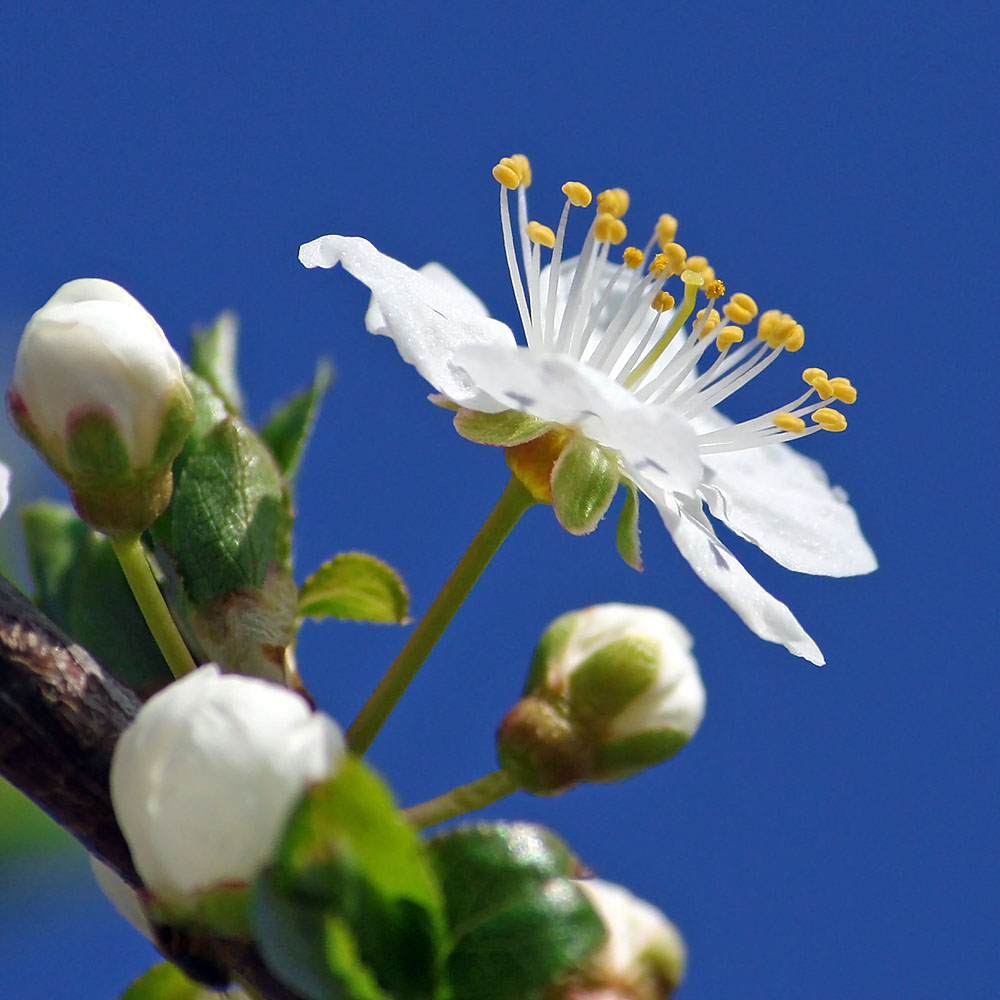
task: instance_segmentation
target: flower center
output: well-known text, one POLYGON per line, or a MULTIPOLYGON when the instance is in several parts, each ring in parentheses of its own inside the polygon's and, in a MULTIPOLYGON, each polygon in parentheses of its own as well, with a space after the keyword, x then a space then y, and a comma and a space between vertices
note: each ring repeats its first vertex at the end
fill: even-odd
MULTIPOLYGON (((629 207, 629 193, 618 187, 597 195, 597 210, 578 257, 563 261, 565 238, 571 207, 587 208, 594 199, 589 187, 575 180, 562 185, 566 200, 555 230, 528 217, 526 190, 532 181, 529 159, 518 154, 502 159, 492 171, 500 186, 500 213, 507 264, 528 348, 568 355, 605 373, 650 405, 665 404, 695 423, 767 368, 781 353, 798 351, 805 343, 804 329, 789 315, 773 308, 759 315, 754 299, 738 291, 719 310, 714 307, 727 291, 704 256, 689 256, 684 247, 674 241, 679 223, 672 215, 661 215, 645 247, 627 246, 617 267, 608 263, 612 248, 624 243, 628 230, 622 219, 629 207), (511 191, 516 194, 520 261, 516 250, 509 200, 511 191), (757 318, 757 338, 744 344, 744 327, 757 318), (665 285, 676 278, 683 288, 680 305, 665 285), (711 345, 719 352, 703 371, 698 365, 711 345), (677 335, 694 314, 690 335, 680 340, 677 335), (708 303, 695 313, 700 293, 708 303), (552 253, 543 272, 542 255, 552 253)), ((809 388, 798 398, 752 419, 698 434, 701 453, 728 452, 801 437, 820 430, 843 431, 847 419, 827 402, 853 403, 858 394, 846 377, 830 377, 820 368, 807 368, 802 376, 809 388)))

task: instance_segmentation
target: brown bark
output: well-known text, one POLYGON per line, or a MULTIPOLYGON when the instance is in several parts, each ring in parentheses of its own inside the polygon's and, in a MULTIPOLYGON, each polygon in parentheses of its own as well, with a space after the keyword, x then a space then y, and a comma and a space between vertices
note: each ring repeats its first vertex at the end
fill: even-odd
MULTIPOLYGON (((70 640, 6 580, 0 577, 0 773, 79 839, 86 849, 112 867, 133 887, 141 885, 125 841, 114 818, 109 791, 110 759, 119 735, 136 713, 141 702, 133 692, 120 683, 82 648, 70 640)), ((273 978, 252 946, 221 940, 208 943, 211 957, 241 975, 248 983, 270 1000, 296 1000, 296 996, 273 978)))

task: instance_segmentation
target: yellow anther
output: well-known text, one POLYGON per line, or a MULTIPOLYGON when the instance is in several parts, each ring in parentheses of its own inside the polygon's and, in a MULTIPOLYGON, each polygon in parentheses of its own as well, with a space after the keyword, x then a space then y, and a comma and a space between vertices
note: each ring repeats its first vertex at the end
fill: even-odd
POLYGON ((594 222, 594 232, 596 239, 617 245, 624 241, 627 234, 627 228, 621 220, 610 213, 604 212, 599 212, 594 222))
POLYGON ((530 163, 527 157, 523 154, 513 154, 510 158, 519 174, 521 184, 526 188, 530 186, 532 181, 532 175, 530 163))
POLYGON ((795 324, 791 332, 785 339, 782 346, 789 352, 797 352, 804 344, 805 336, 803 327, 799 324, 795 324))
POLYGON ((782 430, 798 434, 803 433, 806 427, 804 420, 790 413, 777 413, 773 418, 773 424, 782 430))
POLYGON ((674 297, 669 293, 665 291, 660 291, 653 299, 651 303, 652 308, 659 312, 664 312, 673 308, 675 303, 674 297))
POLYGON ((720 351, 724 351, 734 344, 741 342, 744 338, 744 332, 742 328, 730 325, 725 327, 719 334, 716 339, 716 345, 720 351))
POLYGON ((562 185, 561 189, 573 206, 579 207, 587 207, 591 202, 593 197, 591 191, 585 184, 575 181, 568 181, 562 185))
POLYGON ((505 157, 493 168, 492 173, 493 177, 503 186, 511 190, 515 190, 521 184, 521 179, 520 172, 512 158, 505 157))
POLYGON ((847 426, 847 420, 840 412, 829 408, 822 408, 815 411, 812 415, 812 420, 825 430, 835 432, 839 432, 845 430, 847 426))
POLYGON ((818 378, 827 379, 828 375, 826 371, 819 368, 811 367, 804 370, 802 374, 802 378, 808 385, 813 385, 814 380, 818 378))
POLYGON ((676 234, 678 227, 678 220, 673 216, 669 214, 662 214, 659 218, 656 227, 656 238, 661 249, 665 249, 666 245, 672 242, 676 234))
POLYGON ((530 221, 526 227, 526 234, 532 242, 551 248, 555 246, 555 234, 551 228, 535 221, 530 221))
POLYGON ((687 253, 685 249, 682 245, 675 243, 669 243, 662 248, 663 255, 666 256, 668 262, 667 273, 672 275, 681 273, 684 269, 687 257, 687 253))
POLYGON ((712 300, 716 300, 722 297, 726 292, 726 288, 723 282, 715 277, 706 281, 704 288, 705 296, 712 300))
POLYGON ((840 401, 847 404, 853 404, 857 398, 857 390, 853 387, 848 379, 844 377, 836 377, 829 380, 829 384, 835 397, 840 401))
POLYGON ((827 378, 823 377, 817 377, 811 383, 813 389, 817 392, 821 399, 831 399, 834 395, 834 390, 827 378))
POLYGON ((659 253, 654 256, 650 264, 650 272, 656 275, 660 275, 671 268, 671 261, 667 254, 663 253, 659 253))
POLYGON ((723 312, 733 323, 747 324, 758 314, 758 308, 756 302, 747 294, 740 292, 733 294, 730 300, 723 308, 723 312))
POLYGON ((684 269, 680 276, 685 285, 690 286, 701 287, 705 284, 705 280, 701 274, 696 271, 688 269, 684 269))
POLYGON ((694 255, 687 258, 687 267, 690 269, 703 274, 709 266, 707 258, 703 256, 694 255))
POLYGON ((611 214, 616 218, 620 218, 627 212, 630 202, 630 198, 627 191, 621 188, 613 188, 599 193, 597 197, 598 205, 598 212, 611 214))
POLYGON ((630 246, 624 251, 623 258, 625 265, 632 269, 636 269, 642 265, 644 258, 643 251, 634 246, 630 246))
MULTIPOLYGON (((721 319, 719 312, 714 309, 710 309, 704 325, 700 331, 700 337, 707 337, 718 325, 721 319)), ((696 325, 701 322, 707 310, 703 309, 696 314, 696 325)))

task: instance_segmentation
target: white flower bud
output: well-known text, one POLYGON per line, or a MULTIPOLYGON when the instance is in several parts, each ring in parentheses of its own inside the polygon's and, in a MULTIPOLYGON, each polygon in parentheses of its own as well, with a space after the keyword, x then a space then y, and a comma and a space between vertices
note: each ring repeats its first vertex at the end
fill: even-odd
POLYGON ((78 510, 93 526, 106 530, 142 530, 166 507, 171 492, 170 465, 186 439, 193 417, 193 402, 184 381, 182 364, 155 320, 134 297, 114 283, 100 279, 77 279, 64 284, 27 322, 19 347, 7 400, 13 423, 71 488, 78 510))
POLYGON ((659 910, 617 885, 596 878, 577 882, 604 922, 608 933, 605 943, 560 996, 567 998, 605 997, 611 1000, 662 1000, 671 996, 682 979, 686 960, 686 949, 679 931, 659 910))
POLYGON ((542 794, 560 792, 580 781, 615 781, 676 754, 697 730, 704 713, 706 695, 691 649, 691 636, 678 621, 661 609, 620 604, 604 604, 561 616, 547 629, 537 648, 523 697, 500 726, 498 742, 501 763, 525 789, 542 794))
POLYGON ((246 886, 271 859, 291 812, 308 786, 331 775, 345 752, 340 730, 328 716, 312 712, 300 696, 267 681, 221 673, 211 664, 168 686, 145 704, 118 742, 111 767, 111 794, 116 816, 131 851, 136 868, 161 911, 179 917, 195 908, 197 896, 209 889, 246 886))

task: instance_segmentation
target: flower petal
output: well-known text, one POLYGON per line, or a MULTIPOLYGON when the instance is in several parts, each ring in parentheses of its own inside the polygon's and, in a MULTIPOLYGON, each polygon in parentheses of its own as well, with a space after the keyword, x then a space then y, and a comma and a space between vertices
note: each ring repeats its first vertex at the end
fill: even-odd
POLYGON ((691 424, 666 407, 641 404, 629 391, 605 375, 567 356, 549 354, 517 348, 479 346, 456 353, 455 364, 481 392, 488 394, 500 409, 513 409, 574 428, 599 444, 618 452, 627 476, 639 476, 663 490, 693 492, 703 473, 691 424))
MULTIPOLYGON (((754 543, 784 567, 800 572, 838 577, 869 573, 877 568, 877 559, 862 535, 856 514, 839 487, 831 487, 820 464, 782 443, 737 452, 707 455, 702 459, 710 474, 700 491, 713 515, 746 540, 754 543)), ((724 418, 714 413, 712 420, 720 426, 724 418)))
POLYGON ((825 662, 820 650, 784 604, 766 592, 750 575, 718 538, 697 501, 681 497, 674 497, 649 489, 640 481, 639 486, 654 502, 678 549, 701 579, 731 606, 750 629, 761 638, 784 645, 789 651, 820 666, 825 662))
POLYGON ((468 345, 485 344, 512 348, 515 343, 513 334, 506 325, 489 317, 482 303, 441 265, 434 265, 421 273, 378 251, 371 243, 361 238, 329 235, 305 244, 300 248, 299 259, 307 267, 333 267, 339 263, 356 278, 371 289, 377 305, 369 308, 365 323, 370 332, 392 337, 403 360, 411 364, 437 389, 459 404, 476 409, 483 409, 477 387, 451 366, 455 352, 468 345))

